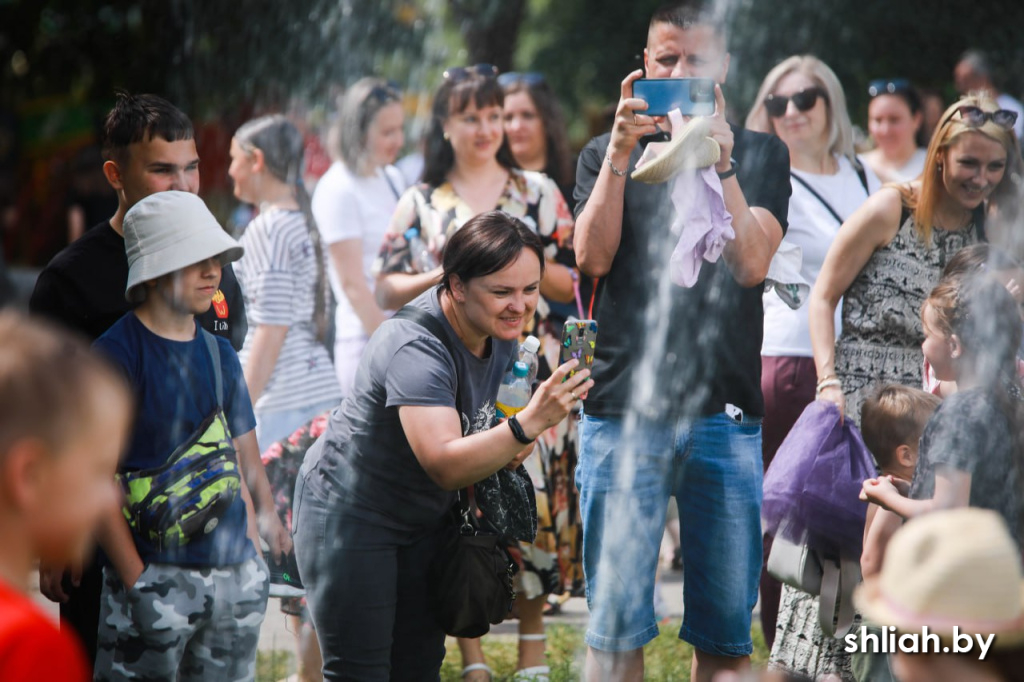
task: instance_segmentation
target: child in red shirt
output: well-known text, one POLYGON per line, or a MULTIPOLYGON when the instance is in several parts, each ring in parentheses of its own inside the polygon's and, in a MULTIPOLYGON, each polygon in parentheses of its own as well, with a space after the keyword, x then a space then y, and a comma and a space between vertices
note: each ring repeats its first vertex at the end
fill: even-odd
POLYGON ((123 380, 79 341, 14 313, 0 313, 0 538, 0 680, 7 682, 83 682, 91 677, 78 641, 62 631, 27 597, 28 577, 37 561, 80 563, 100 516, 117 501, 114 475, 130 424, 131 399, 123 380))

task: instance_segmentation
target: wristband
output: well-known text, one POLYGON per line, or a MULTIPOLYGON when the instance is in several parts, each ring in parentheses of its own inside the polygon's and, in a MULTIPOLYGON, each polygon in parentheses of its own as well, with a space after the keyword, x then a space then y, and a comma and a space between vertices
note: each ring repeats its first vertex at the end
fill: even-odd
POLYGON ((605 159, 606 164, 609 166, 613 174, 618 177, 622 177, 626 176, 627 172, 626 170, 618 170, 612 162, 611 158, 610 153, 607 153, 605 159))
POLYGON ((516 440, 525 445, 533 443, 535 439, 532 439, 527 436, 522 426, 515 415, 513 415, 506 420, 516 440))
POLYGON ((720 180, 727 179, 735 175, 739 166, 738 162, 734 158, 730 157, 730 167, 727 171, 717 173, 720 180))

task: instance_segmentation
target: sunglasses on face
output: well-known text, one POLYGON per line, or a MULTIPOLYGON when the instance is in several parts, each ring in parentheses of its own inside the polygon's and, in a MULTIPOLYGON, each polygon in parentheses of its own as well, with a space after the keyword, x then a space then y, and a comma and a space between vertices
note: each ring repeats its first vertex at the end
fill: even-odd
POLYGON ((490 64, 481 63, 472 66, 460 67, 450 67, 443 72, 443 76, 444 80, 456 83, 463 81, 475 75, 483 77, 496 77, 499 71, 497 67, 490 64))
POLYGON ((881 79, 870 81, 868 89, 868 94, 872 99, 880 95, 907 92, 911 89, 910 82, 906 79, 898 78, 900 79, 881 79))
POLYGON ((500 86, 506 88, 516 84, 521 83, 531 87, 544 84, 546 80, 544 75, 538 72, 506 72, 499 75, 497 79, 500 86))
POLYGON ((788 107, 788 103, 792 101, 795 107, 801 112, 806 112, 814 107, 819 97, 828 102, 824 91, 821 87, 809 87, 788 96, 770 94, 764 99, 763 103, 769 115, 774 118, 778 118, 784 116, 788 107))
POLYGON ((1014 111, 1002 109, 992 112, 987 112, 976 106, 970 105, 964 105, 955 110, 954 114, 959 113, 962 121, 970 127, 982 127, 986 122, 991 121, 998 126, 1007 131, 1012 130, 1015 123, 1018 117, 1018 113, 1014 111))

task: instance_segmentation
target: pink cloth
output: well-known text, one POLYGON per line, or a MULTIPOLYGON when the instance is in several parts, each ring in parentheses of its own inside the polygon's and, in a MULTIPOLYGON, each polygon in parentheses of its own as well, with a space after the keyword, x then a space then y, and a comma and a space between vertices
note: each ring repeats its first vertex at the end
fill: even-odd
POLYGON ((673 283, 683 287, 691 287, 696 283, 703 261, 716 262, 721 255, 728 241, 736 237, 731 223, 732 217, 725 205, 721 181, 712 165, 701 170, 681 172, 674 180, 671 192, 671 199, 676 210, 676 218, 672 226, 673 234, 679 234, 679 240, 670 258, 670 276, 673 283))

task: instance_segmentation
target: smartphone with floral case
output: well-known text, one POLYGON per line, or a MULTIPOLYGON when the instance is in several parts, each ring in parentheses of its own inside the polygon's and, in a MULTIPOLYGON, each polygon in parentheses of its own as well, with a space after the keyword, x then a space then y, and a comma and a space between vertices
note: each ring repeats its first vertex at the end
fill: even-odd
POLYGON ((563 327, 559 361, 559 365, 563 364, 574 358, 579 361, 579 365, 567 375, 566 380, 577 372, 591 368, 593 364, 598 328, 596 320, 567 320, 563 327))

